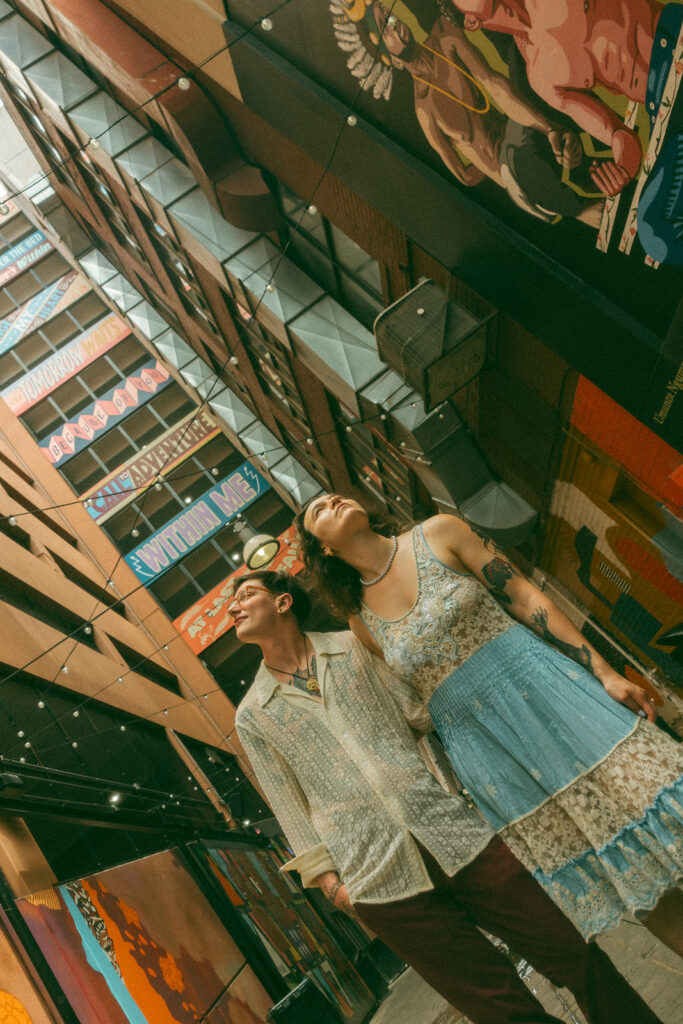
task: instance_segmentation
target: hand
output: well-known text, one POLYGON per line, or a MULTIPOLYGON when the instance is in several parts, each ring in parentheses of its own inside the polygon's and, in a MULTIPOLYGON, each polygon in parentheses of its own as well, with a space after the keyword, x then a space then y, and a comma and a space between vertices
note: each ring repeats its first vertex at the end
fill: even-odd
POLYGON ((614 196, 624 189, 632 179, 625 169, 613 161, 607 161, 600 164, 595 160, 590 169, 590 175, 596 187, 608 197, 614 196))
POLYGON ((647 717, 650 722, 654 722, 657 717, 654 702, 642 688, 615 672, 606 680, 601 680, 604 689, 613 699, 639 714, 643 717, 647 717))
POLYGON ((583 149, 579 137, 572 132, 566 131, 561 134, 555 128, 547 132, 547 137, 552 149, 558 164, 569 169, 575 168, 580 163, 583 156, 583 149))

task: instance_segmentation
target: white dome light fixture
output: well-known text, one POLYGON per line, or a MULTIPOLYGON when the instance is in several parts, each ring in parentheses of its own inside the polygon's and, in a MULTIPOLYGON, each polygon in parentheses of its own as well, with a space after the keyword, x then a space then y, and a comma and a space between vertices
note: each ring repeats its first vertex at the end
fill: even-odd
POLYGON ((266 533, 257 533, 255 529, 242 519, 235 526, 235 531, 244 545, 243 552, 243 560, 248 569, 252 570, 265 568, 270 564, 280 549, 280 540, 266 533))

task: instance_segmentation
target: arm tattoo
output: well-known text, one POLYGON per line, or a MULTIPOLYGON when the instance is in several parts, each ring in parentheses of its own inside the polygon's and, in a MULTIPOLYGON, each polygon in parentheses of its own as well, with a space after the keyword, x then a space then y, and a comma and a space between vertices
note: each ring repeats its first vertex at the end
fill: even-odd
POLYGON ((493 559, 482 567, 482 574, 490 591, 501 604, 511 604, 512 600, 505 590, 508 581, 519 575, 517 571, 507 559, 500 555, 496 555, 493 559))
POLYGON ((590 649, 584 644, 580 646, 573 645, 559 639, 548 629, 548 615, 546 610, 539 607, 533 613, 531 617, 534 631, 550 644, 588 670, 594 673, 590 649))
POLYGON ((337 894, 343 883, 338 877, 336 880, 324 883, 321 887, 324 894, 331 903, 334 903, 337 894))

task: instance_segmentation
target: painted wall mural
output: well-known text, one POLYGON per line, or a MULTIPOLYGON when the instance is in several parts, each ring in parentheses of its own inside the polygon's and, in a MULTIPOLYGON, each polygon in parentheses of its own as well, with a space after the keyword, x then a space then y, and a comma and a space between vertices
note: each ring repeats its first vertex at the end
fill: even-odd
POLYGON ((619 195, 631 181, 639 180, 619 240, 619 249, 629 251, 637 234, 650 263, 683 263, 683 245, 675 225, 683 210, 677 149, 683 127, 683 96, 678 100, 683 54, 683 6, 643 0, 627 4, 611 0, 586 5, 580 0, 505 4, 490 0, 444 0, 435 19, 432 4, 416 0, 331 0, 330 9, 337 44, 346 55, 349 71, 380 105, 391 101, 395 78, 409 76, 413 84, 413 111, 424 137, 452 175, 470 188, 488 179, 529 215, 549 223, 572 217, 588 226, 599 249, 606 250, 616 226, 619 195))
POLYGON ((0 396, 17 416, 21 415, 97 359, 131 333, 128 327, 115 313, 110 313, 53 354, 45 359, 36 367, 1 392, 0 396))
POLYGON ((87 509, 91 517, 101 524, 126 505, 142 495, 147 487, 153 483, 162 471, 167 474, 220 433, 220 428, 207 409, 202 408, 198 411, 192 411, 165 432, 153 443, 101 479, 95 486, 81 495, 84 501, 89 498, 87 509))
POLYGON ((0 922, 0 1024, 54 1024, 54 1017, 48 1011, 33 982, 1 919, 0 922))
POLYGON ((0 354, 10 350, 32 331, 90 291, 90 284, 83 276, 71 270, 0 321, 0 354))
POLYGON ((290 989, 300 983, 304 974, 311 976, 349 1024, 360 1024, 374 1004, 374 998, 360 977, 331 937, 323 923, 294 880, 279 870, 284 860, 272 849, 245 849, 241 847, 210 847, 204 852, 211 870, 245 924, 258 940, 290 989))
POLYGON ((34 263, 39 260, 54 248, 41 231, 36 230, 0 256, 0 285, 6 284, 34 263))
POLYGON ((647 665, 658 667, 666 680, 683 689, 683 495, 681 471, 683 457, 582 377, 576 391, 572 424, 552 498, 542 564, 588 608, 592 616, 647 665))
POLYGON ((165 852, 16 901, 20 910, 82 1024, 191 1024, 218 1002, 223 1016, 215 1018, 228 1024, 265 1024, 267 1010, 272 1004, 256 977, 241 977, 247 966, 243 955, 173 850, 165 852))

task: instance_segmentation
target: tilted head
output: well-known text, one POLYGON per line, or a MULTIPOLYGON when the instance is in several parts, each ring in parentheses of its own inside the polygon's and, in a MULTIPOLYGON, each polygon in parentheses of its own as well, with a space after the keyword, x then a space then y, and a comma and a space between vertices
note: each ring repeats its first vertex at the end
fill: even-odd
POLYGON ((369 528, 383 536, 390 536, 401 531, 399 527, 380 513, 368 512, 356 500, 335 494, 326 494, 313 499, 294 519, 299 538, 301 557, 320 595, 333 613, 344 621, 361 610, 361 592, 360 573, 338 556, 346 544, 358 531, 369 528))
POLYGON ((301 630, 310 610, 311 601, 304 587, 295 579, 286 573, 258 569, 240 582, 228 607, 229 612, 233 618, 237 636, 243 642, 260 644, 265 639, 271 640, 284 623, 294 624, 301 630))

